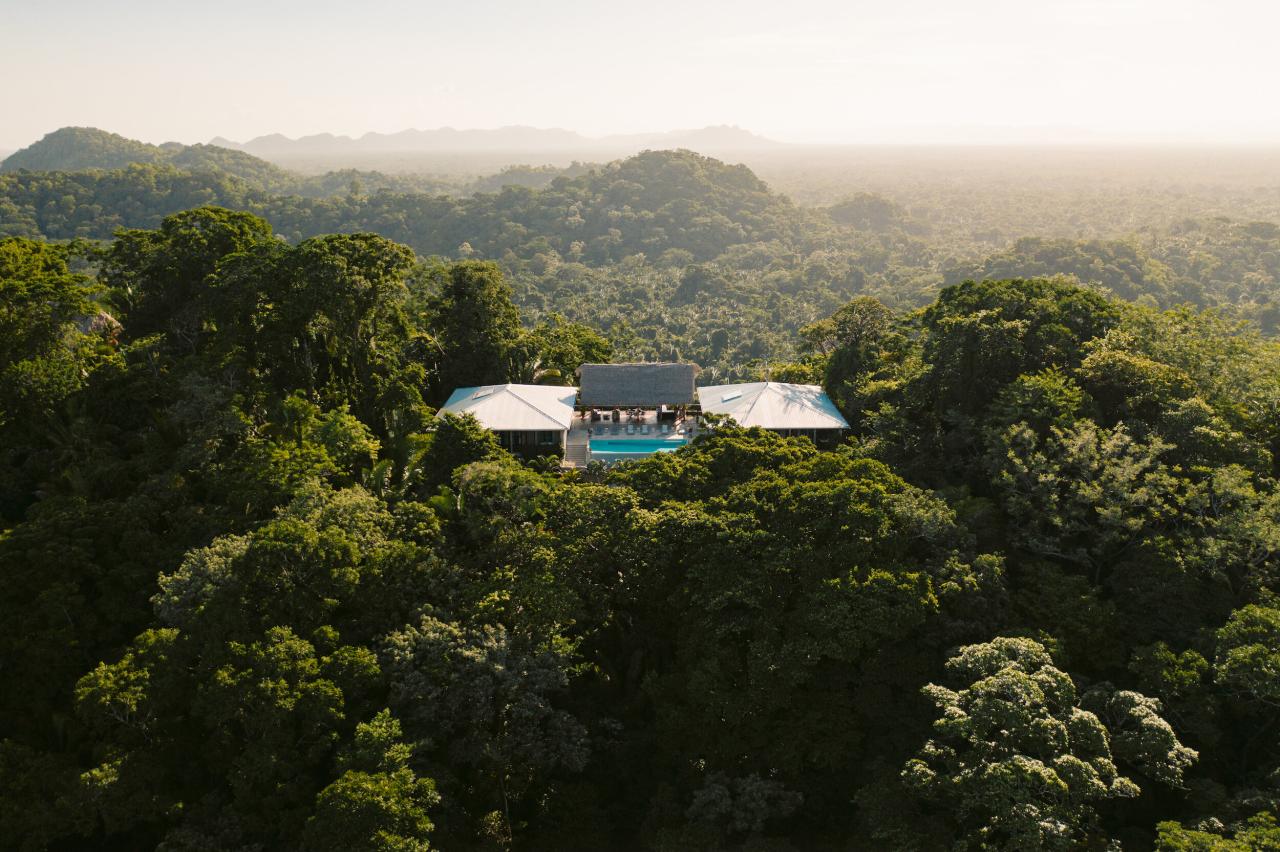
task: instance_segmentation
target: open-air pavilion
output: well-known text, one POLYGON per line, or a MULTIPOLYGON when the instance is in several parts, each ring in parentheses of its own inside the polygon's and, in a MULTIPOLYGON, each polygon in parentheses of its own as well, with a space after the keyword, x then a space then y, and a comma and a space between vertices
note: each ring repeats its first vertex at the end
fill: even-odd
POLYGON ((584 465, 593 460, 609 463, 676 449, 688 442, 696 433, 697 423, 688 408, 696 402, 697 365, 689 363, 625 363, 621 364, 584 364, 579 369, 578 417, 567 437, 566 464, 572 466, 584 465))
POLYGON ((696 400, 695 383, 698 367, 690 363, 624 363, 620 364, 584 364, 578 369, 579 385, 579 406, 585 408, 620 409, 624 410, 687 406, 696 400))

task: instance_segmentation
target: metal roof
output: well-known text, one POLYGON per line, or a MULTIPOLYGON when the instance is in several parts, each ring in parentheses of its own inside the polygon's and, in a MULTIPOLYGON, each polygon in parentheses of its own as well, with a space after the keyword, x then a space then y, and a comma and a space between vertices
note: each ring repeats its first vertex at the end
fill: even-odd
POLYGON ((470 413, 486 428, 492 431, 563 431, 569 428, 573 417, 577 388, 560 386, 504 384, 462 388, 456 389, 436 415, 451 413, 459 415, 470 413))
POLYGON ((849 425, 821 386, 771 382, 752 383, 699 387, 698 395, 703 412, 731 416, 740 426, 770 429, 848 429, 849 425))
POLYGON ((650 407, 662 405, 683 405, 692 403, 695 398, 695 378, 699 368, 693 363, 624 363, 620 364, 583 364, 578 371, 580 382, 580 404, 588 406, 619 407, 650 407))

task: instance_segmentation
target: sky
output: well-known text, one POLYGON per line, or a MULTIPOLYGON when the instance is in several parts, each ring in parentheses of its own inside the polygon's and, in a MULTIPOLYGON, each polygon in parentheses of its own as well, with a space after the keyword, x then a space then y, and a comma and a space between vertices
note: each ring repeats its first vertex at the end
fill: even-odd
POLYGON ((0 79, 6 83, 0 148, 18 148, 63 125, 95 126, 149 142, 204 142, 218 135, 241 141, 263 134, 392 132, 409 128, 563 127, 594 136, 732 124, 788 142, 940 144, 1009 142, 1280 143, 1280 111, 1274 107, 1280 75, 1280 3, 1242 0, 770 0, 644 0, 632 3, 568 0, 345 0, 224 0, 218 1, 0 0, 0 79))

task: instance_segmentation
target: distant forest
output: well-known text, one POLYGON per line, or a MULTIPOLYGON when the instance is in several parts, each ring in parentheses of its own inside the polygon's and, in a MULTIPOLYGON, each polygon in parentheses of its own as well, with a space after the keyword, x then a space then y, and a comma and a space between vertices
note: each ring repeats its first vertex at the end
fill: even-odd
POLYGON ((989 185, 964 206, 941 184, 827 185, 811 175, 803 206, 740 166, 685 151, 653 151, 603 165, 540 171, 534 185, 369 189, 360 175, 305 177, 203 147, 179 151, 78 131, 4 162, 0 193, 0 844, 23 850, 534 850, 1155 849, 1229 851, 1280 848, 1280 215, 1267 178, 1194 187, 1134 186, 1112 198, 1088 183, 989 185), (727 422, 679 451, 609 468, 562 472, 554 458, 519 462, 471 418, 435 417, 454 386, 504 382, 568 383, 581 363, 642 358, 698 361, 702 380, 767 379, 822 384, 852 426, 837 450, 727 422))
POLYGON ((827 198, 820 206, 799 207, 747 170, 688 152, 652 152, 602 166, 521 167, 447 186, 416 176, 343 171, 308 177, 294 175, 241 152, 192 145, 183 156, 204 158, 199 169, 180 168, 159 149, 99 131, 63 129, 0 164, 0 234, 56 239, 109 239, 118 228, 157 227, 164 216, 206 203, 263 215, 291 243, 320 234, 370 231, 400 242, 424 257, 490 259, 500 262, 528 322, 556 314, 600 328, 623 357, 692 360, 707 368, 705 382, 749 377, 773 364, 797 360, 797 332, 860 293, 901 309, 924 305, 945 285, 971 277, 1024 277, 1063 274, 1126 299, 1158 306, 1218 307, 1275 335, 1280 323, 1280 188, 1266 184, 1268 158, 1243 159, 1257 169, 1258 182, 1191 160, 1205 175, 1161 184, 1138 164, 1135 182, 1110 186, 1089 159, 1016 157, 1004 174, 987 158, 979 159, 960 194, 941 163, 928 161, 909 177, 864 165, 852 173, 811 164, 804 171, 773 154, 760 154, 804 195, 827 198), (89 171, 14 171, 24 164, 54 166, 64 163, 102 166, 89 171), (881 191, 838 191, 854 178, 876 186, 881 191))

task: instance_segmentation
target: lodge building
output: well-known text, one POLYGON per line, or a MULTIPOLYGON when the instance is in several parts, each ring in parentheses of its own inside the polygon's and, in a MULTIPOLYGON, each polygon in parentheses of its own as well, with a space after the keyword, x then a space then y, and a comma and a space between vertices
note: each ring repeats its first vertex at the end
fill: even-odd
POLYGON ((584 364, 578 371, 579 387, 509 384, 456 389, 439 413, 472 414, 481 425, 495 433, 503 447, 523 457, 558 454, 566 467, 583 467, 593 460, 608 464, 678 449, 711 427, 702 418, 710 414, 727 417, 744 427, 760 427, 787 436, 806 436, 821 446, 835 445, 850 428, 821 386, 773 382, 762 382, 696 387, 697 365, 686 363, 628 363, 620 364, 584 364))

